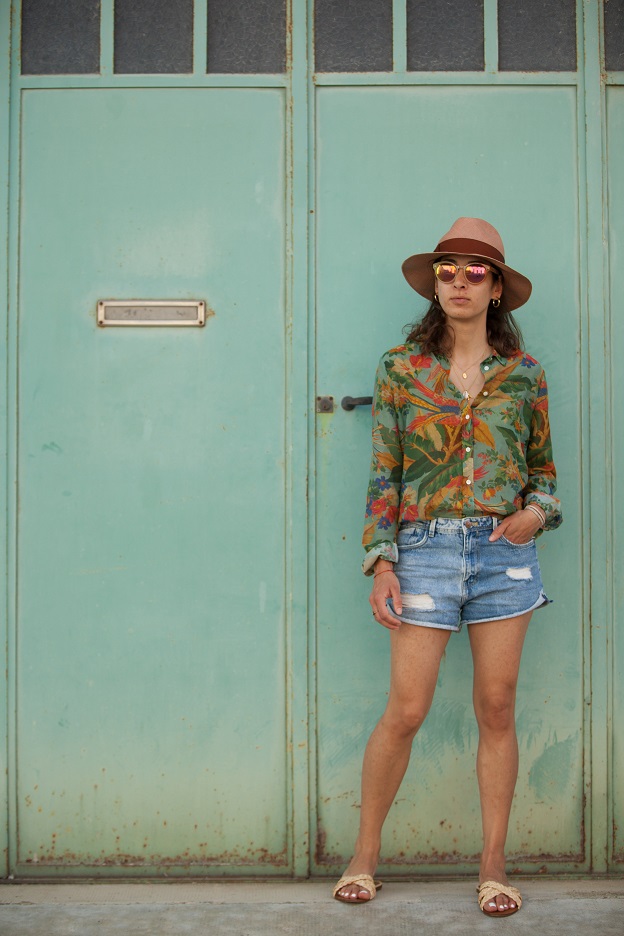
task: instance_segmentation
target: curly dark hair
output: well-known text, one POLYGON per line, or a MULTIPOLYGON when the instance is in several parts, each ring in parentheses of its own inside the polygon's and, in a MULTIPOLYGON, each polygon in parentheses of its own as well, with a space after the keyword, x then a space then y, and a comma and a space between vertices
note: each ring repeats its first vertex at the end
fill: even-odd
MULTIPOLYGON (((437 353, 447 355, 452 352, 454 342, 452 330, 447 323, 445 314, 438 301, 433 300, 421 321, 405 325, 404 331, 407 335, 407 341, 417 342, 424 354, 437 353)), ((505 357, 511 356, 514 352, 525 349, 521 330, 510 312, 503 311, 490 303, 487 313, 487 333, 489 344, 496 349, 497 353, 505 357)))

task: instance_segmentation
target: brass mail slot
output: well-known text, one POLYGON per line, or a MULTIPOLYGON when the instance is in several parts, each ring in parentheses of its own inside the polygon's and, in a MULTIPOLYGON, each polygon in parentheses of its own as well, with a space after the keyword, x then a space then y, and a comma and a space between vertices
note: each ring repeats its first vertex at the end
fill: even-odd
POLYGON ((120 300, 103 300, 98 302, 97 311, 97 323, 101 326, 204 326, 206 317, 206 304, 202 301, 166 301, 134 300, 130 301, 120 300))

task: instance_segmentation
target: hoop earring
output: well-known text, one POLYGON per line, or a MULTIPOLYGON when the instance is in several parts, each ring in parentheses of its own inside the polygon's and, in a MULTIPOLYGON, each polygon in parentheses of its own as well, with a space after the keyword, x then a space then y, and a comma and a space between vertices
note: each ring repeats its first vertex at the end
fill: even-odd
POLYGON ((500 299, 498 298, 492 300, 492 306, 495 308, 499 308, 500 304, 500 299))
POLYGON ((438 305, 439 303, 439 298, 437 293, 434 293, 434 300, 438 305))

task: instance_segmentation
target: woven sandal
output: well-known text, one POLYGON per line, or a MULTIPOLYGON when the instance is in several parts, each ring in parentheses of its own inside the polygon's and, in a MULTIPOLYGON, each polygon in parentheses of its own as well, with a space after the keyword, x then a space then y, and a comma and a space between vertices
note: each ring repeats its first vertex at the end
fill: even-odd
POLYGON ((522 904, 522 898, 519 891, 513 886, 490 880, 482 883, 477 889, 479 906, 484 914, 493 917, 502 917, 514 914, 519 910, 522 904), (500 894, 502 894, 515 901, 516 907, 501 911, 497 910, 485 909, 485 904, 493 900, 500 894))
POLYGON ((349 904, 368 903, 375 897, 376 892, 382 888, 382 883, 373 879, 370 875, 363 874, 357 875, 346 875, 341 878, 333 890, 333 897, 338 900, 349 904), (340 889, 353 884, 357 884, 363 889, 367 889, 372 896, 368 899, 357 898, 353 899, 345 898, 339 894, 340 889))

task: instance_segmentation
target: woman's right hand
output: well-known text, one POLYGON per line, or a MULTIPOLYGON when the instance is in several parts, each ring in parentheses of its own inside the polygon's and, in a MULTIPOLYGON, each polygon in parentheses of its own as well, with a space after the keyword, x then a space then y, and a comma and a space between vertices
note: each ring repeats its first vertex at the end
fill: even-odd
POLYGON ((402 623, 394 616, 386 603, 386 599, 391 598, 394 608, 398 614, 402 614, 402 607, 399 581, 394 571, 394 564, 388 561, 379 559, 375 565, 374 572, 373 588, 369 599, 375 620, 390 630, 398 630, 402 623))

